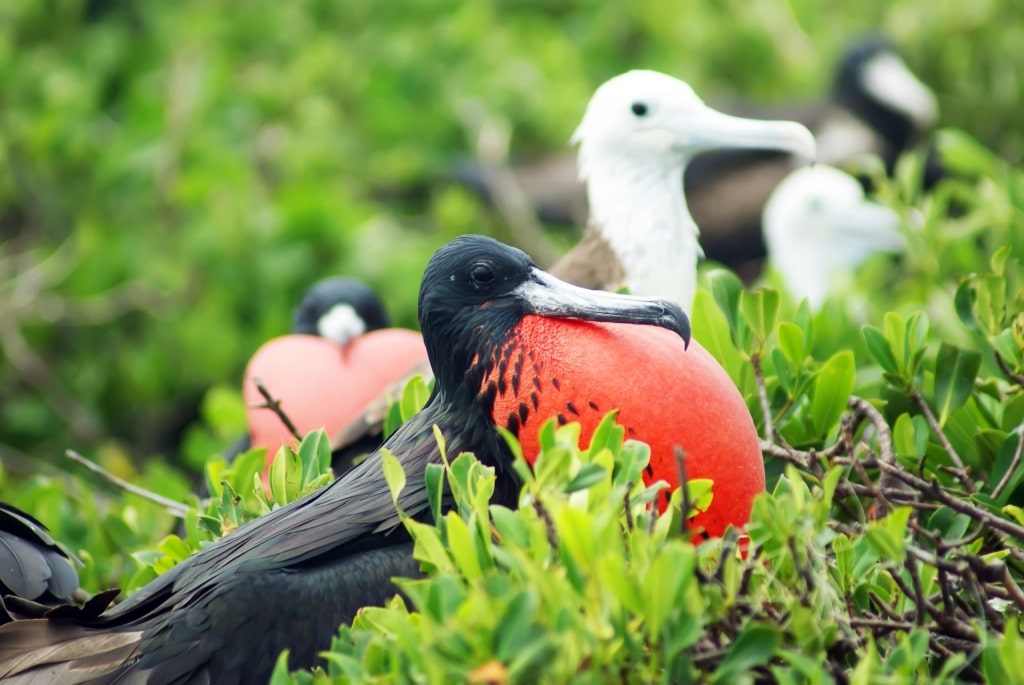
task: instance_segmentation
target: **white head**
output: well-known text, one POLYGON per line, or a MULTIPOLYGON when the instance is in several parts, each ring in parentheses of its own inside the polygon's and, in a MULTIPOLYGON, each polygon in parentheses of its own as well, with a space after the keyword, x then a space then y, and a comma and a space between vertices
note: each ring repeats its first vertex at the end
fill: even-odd
POLYGON ((588 186, 591 220, 622 262, 630 291, 638 295, 670 297, 688 312, 696 286, 696 263, 702 253, 697 239, 698 231, 685 203, 681 181, 685 165, 698 152, 718 148, 743 148, 788 151, 813 159, 816 147, 813 136, 801 123, 752 120, 726 115, 708 107, 685 82, 658 72, 637 69, 611 79, 597 89, 571 142, 579 144, 579 174, 588 186))
POLYGON ((669 169, 681 168, 688 160, 701 151, 722 148, 772 149, 791 152, 813 159, 815 155, 814 138, 807 128, 798 123, 755 120, 726 115, 707 106, 685 82, 662 73, 648 70, 634 70, 613 78, 601 85, 590 100, 582 121, 572 137, 572 143, 580 145, 579 166, 581 180, 587 180, 594 169, 610 159, 637 160, 646 165, 669 169))
POLYGON ((901 251, 905 245, 898 215, 892 209, 867 200, 857 180, 832 166, 818 165, 793 171, 777 187, 765 206, 762 223, 770 261, 779 272, 787 289, 798 299, 807 298, 812 309, 818 310, 825 300, 862 262, 875 253, 901 251))

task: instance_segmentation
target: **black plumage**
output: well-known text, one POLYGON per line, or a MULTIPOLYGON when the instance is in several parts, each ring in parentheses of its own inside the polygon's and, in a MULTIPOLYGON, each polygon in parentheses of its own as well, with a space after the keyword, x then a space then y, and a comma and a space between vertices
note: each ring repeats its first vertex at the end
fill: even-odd
MULTIPOLYGON (((383 475, 379 451, 325 488, 246 524, 161 576, 121 603, 96 616, 61 612, 64 617, 19 621, 0 628, 0 683, 264 683, 281 649, 291 649, 291 667, 309 667, 341 624, 350 621, 360 607, 380 603, 395 592, 390 577, 416 574, 408 533, 400 523, 383 475)), ((424 521, 430 515, 424 480, 426 465, 440 462, 432 426, 441 427, 450 455, 469 450, 498 473, 492 503, 514 506, 519 488, 508 449, 495 430, 491 416, 493 396, 480 391, 483 380, 524 314, 659 325, 689 338, 689 324, 679 307, 667 302, 584 291, 567 285, 537 269, 523 252, 480 236, 464 236, 439 249, 428 265, 420 290, 419 317, 437 384, 425 409, 407 422, 385 444, 403 466, 408 484, 398 496, 398 505, 411 516, 424 521)), ((450 508, 450 498, 445 493, 442 506, 450 508)))
MULTIPOLYGON (((53 539, 44 525, 28 514, 8 504, 0 503, 0 596, 15 595, 44 604, 58 604, 72 601, 79 586, 78 574, 74 566, 76 560, 53 539)), ((11 617, 4 611, 0 610, 0 624, 7 622, 11 617)))
POLYGON ((294 312, 293 323, 293 332, 301 334, 322 335, 320 328, 321 319, 337 306, 350 306, 363 325, 363 333, 390 327, 390 318, 381 299, 377 293, 363 282, 351 278, 333 277, 316 282, 307 292, 294 312))

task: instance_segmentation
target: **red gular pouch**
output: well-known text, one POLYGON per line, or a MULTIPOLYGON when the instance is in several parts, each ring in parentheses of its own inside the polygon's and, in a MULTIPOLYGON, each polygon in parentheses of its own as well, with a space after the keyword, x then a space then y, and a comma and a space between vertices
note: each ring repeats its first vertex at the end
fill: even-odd
POLYGON ((667 507, 672 489, 680 486, 680 473, 676 447, 683 449, 687 478, 713 480, 713 499, 708 508, 690 519, 695 541, 722 535, 730 524, 741 528, 748 522, 754 496, 765 490, 765 471, 757 431, 743 398, 722 366, 694 339, 687 348, 679 335, 661 328, 617 323, 594 323, 526 315, 516 329, 483 384, 495 384, 494 421, 518 435, 526 460, 532 464, 539 453, 538 430, 547 418, 556 417, 559 423, 580 422, 582 444, 587 444, 601 420, 611 410, 618 409, 617 422, 625 427, 627 438, 644 441, 651 446, 651 459, 643 478, 648 485, 662 479, 670 485, 658 499, 659 512, 667 507))
POLYGON ((281 409, 302 436, 321 427, 331 436, 361 415, 367 405, 393 384, 402 379, 411 367, 427 358, 421 334, 405 329, 391 328, 373 331, 355 339, 344 346, 319 336, 295 334, 278 337, 267 342, 251 358, 244 376, 243 392, 252 447, 267 447, 267 469, 282 444, 292 443, 294 437, 275 412, 262 406, 266 404, 254 381, 258 377, 273 399, 280 400, 281 409))

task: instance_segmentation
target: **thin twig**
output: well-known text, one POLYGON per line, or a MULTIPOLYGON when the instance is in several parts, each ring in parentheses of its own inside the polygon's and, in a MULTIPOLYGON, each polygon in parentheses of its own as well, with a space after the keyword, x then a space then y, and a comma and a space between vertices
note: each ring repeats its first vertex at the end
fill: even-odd
POLYGON ((681 534, 685 537, 690 534, 689 523, 690 510, 692 506, 687 479, 685 464, 685 454, 682 448, 678 444, 674 448, 674 454, 677 464, 677 468, 679 475, 679 481, 681 485, 681 534))
POLYGON ((915 389, 911 389, 911 398, 921 411, 933 432, 952 462, 959 470, 956 474, 961 482, 969 493, 975 493, 977 489, 968 474, 967 468, 949 441, 937 419, 920 393, 915 389))
POLYGON ((892 473, 894 477, 920 491, 922 495, 932 497, 957 512, 966 514, 976 520, 1013 537, 1020 541, 1024 541, 1024 527, 996 515, 968 501, 954 496, 947 492, 945 488, 935 480, 927 481, 896 466, 880 463, 879 467, 892 473))
POLYGON ((764 437, 766 442, 773 443, 774 429, 770 405, 767 394, 766 385, 761 364, 760 354, 756 352, 751 354, 751 364, 753 368, 764 424, 764 437))
POLYGON ((628 531, 632 532, 635 527, 634 517, 633 516, 630 503, 630 494, 629 494, 633 487, 633 483, 632 481, 627 484, 625 496, 624 497, 624 509, 626 520, 626 526, 628 531))
POLYGON ((1022 454, 1022 449, 1024 449, 1024 433, 1020 433, 1016 436, 1017 440, 1017 446, 1014 455, 1009 466, 1004 473, 999 482, 991 493, 992 499, 998 499, 1002 492, 1007 486, 1014 473, 1020 465, 1022 454))
POLYGON ((135 485, 111 473, 99 465, 89 460, 72 449, 68 449, 64 452, 67 457, 80 464, 117 486, 126 491, 148 500, 165 508, 170 514, 179 518, 184 518, 190 510, 188 506, 135 485))
POLYGON ((994 354, 997 363, 1000 368, 1007 377, 1018 385, 1024 386, 1024 375, 1016 373, 1009 366, 997 350, 994 354))
POLYGON ((1002 582, 1003 586, 1020 611, 1024 611, 1024 593, 1014 579, 1009 571, 1009 567, 1004 565, 1003 570, 1002 582))
POLYGON ((257 405, 257 408, 264 408, 269 409, 275 413, 296 440, 300 441, 304 438, 302 435, 281 407, 281 400, 273 398, 259 377, 253 377, 253 383, 265 401, 265 405, 257 405))
POLYGON ((548 541, 551 547, 557 549, 558 545, 558 538, 555 526, 549 512, 539 499, 535 499, 533 503, 534 508, 545 525, 548 541))

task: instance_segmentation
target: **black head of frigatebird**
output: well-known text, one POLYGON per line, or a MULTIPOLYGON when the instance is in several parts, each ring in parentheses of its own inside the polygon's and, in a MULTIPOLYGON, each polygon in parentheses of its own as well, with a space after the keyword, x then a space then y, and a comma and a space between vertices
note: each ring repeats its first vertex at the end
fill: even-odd
POLYGON ((377 293, 363 282, 350 278, 335 277, 318 281, 309 289, 294 313, 293 333, 315 335, 335 341, 342 345, 367 332, 389 327, 390 320, 383 303, 377 293))
MULTIPOLYGON (((390 577, 417 573, 408 534, 401 525, 376 453, 327 487, 244 525, 153 581, 122 603, 94 617, 62 611, 57 618, 16 621, 0 628, 0 676, 34 682, 52 675, 51 682, 245 683, 266 682, 280 651, 290 649, 292 667, 311 667, 319 650, 326 649, 339 624, 350 621, 360 607, 382 603, 395 592, 390 577)), ((430 512, 424 481, 425 467, 442 461, 432 431, 436 424, 445 436, 449 453, 471 451, 499 472, 493 502, 515 505, 519 485, 509 464, 512 455, 495 430, 491 413, 494 395, 481 385, 490 369, 499 369, 524 317, 534 316, 645 324, 667 328, 689 340, 689 323, 679 307, 668 302, 589 291, 570 286, 540 271, 523 252, 484 237, 466 235, 437 250, 425 272, 420 292, 419 317, 437 384, 425 409, 406 422, 384 445, 403 466, 408 484, 397 497, 397 505, 410 516, 426 520, 430 512)), ((543 363, 544 350, 537 349, 534 361, 543 363)))

